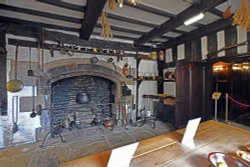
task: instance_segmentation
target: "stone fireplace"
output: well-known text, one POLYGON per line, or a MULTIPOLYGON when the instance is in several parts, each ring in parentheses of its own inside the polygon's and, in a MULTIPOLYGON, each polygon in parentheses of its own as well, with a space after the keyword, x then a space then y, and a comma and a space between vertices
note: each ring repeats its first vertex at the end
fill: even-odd
POLYGON ((121 92, 121 88, 123 84, 133 84, 133 81, 125 77, 120 73, 121 69, 113 64, 103 61, 99 61, 96 63, 91 63, 90 59, 85 58, 83 59, 71 59, 54 61, 46 64, 45 69, 45 73, 38 78, 38 93, 41 98, 40 102, 43 108, 47 109, 48 116, 43 118, 42 114, 41 119, 49 120, 45 128, 49 129, 61 125, 67 126, 71 119, 85 126, 91 126, 92 121, 95 119, 108 120, 113 118, 117 111, 117 105, 122 95, 121 92), (88 100, 83 103, 79 103, 77 100, 78 95, 82 93, 87 96, 88 100))
POLYGON ((113 113, 116 113, 111 109, 113 109, 115 93, 115 86, 113 82, 105 78, 100 77, 96 76, 77 76, 63 79, 52 83, 51 104, 51 126, 59 126, 61 123, 69 127, 71 122, 83 125, 90 125, 90 123, 96 119, 96 121, 91 124, 98 123, 105 120, 109 120, 113 118, 113 113), (87 102, 79 102, 78 99, 83 99, 86 98, 87 102), (87 97, 81 97, 85 95, 87 97))

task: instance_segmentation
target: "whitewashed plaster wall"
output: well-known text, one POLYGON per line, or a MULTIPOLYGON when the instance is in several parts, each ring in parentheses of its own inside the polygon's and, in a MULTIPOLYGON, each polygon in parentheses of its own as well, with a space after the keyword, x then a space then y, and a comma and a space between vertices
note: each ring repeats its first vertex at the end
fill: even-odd
MULTIPOLYGON (((30 85, 30 86, 35 84, 35 81, 31 79, 33 78, 28 76, 27 75, 27 71, 29 67, 28 63, 29 59, 29 48, 27 47, 19 47, 19 56, 18 61, 19 59, 18 72, 18 78, 24 81, 25 85, 30 85)), ((96 57, 100 60, 104 60, 105 61, 109 58, 112 56, 101 55, 97 55, 81 53, 75 53, 74 56, 70 56, 66 53, 67 54, 62 54, 58 51, 54 51, 54 57, 51 57, 50 51, 45 49, 44 52, 44 61, 45 63, 52 62, 58 60, 64 59, 79 58, 91 58, 95 56, 96 57)), ((157 94, 157 82, 155 81, 146 81, 142 82, 139 88, 139 108, 141 108, 142 96, 144 94, 157 94)), ((142 60, 138 68, 138 72, 140 72, 146 75, 158 75, 157 66, 157 62, 154 61, 142 60)), ((136 69, 136 59, 134 58, 128 57, 124 57, 122 61, 117 61, 116 57, 112 57, 115 63, 118 67, 122 68, 125 63, 128 63, 131 67, 132 69, 136 69)), ((36 48, 31 48, 31 53, 32 69, 37 71, 38 67, 38 49, 36 48)), ((11 45, 7 45, 7 59, 8 61, 13 60, 14 60, 15 56, 15 52, 16 46, 11 45)), ((36 39, 17 36, 7 34, 7 38, 18 39, 36 41, 36 39)), ((128 86, 131 90, 132 88, 132 92, 134 95, 134 100, 135 102, 136 90, 136 85, 130 85, 128 86)), ((7 78, 12 79, 13 75, 10 75, 8 69, 7 78)), ((42 51, 40 48, 40 58, 42 55, 42 51)), ((6 67, 10 69, 9 65, 9 63, 6 67)), ((12 65, 14 65, 14 61, 12 61, 12 65)))

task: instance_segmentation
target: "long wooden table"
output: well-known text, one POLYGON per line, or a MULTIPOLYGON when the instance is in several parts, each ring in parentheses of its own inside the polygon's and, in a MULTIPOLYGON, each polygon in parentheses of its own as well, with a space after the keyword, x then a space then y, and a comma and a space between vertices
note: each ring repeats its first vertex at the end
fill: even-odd
MULTIPOLYGON (((182 138, 185 129, 181 129, 170 133, 158 136, 148 139, 141 141, 136 151, 130 164, 131 167, 154 167, 158 166, 163 167, 175 167, 179 166, 188 167, 206 167, 211 166, 207 158, 207 157, 210 152, 220 152, 231 153, 243 146, 250 143, 250 131, 246 130, 230 125, 211 120, 201 123, 199 126, 194 140, 195 146, 194 148, 190 148, 181 144, 180 142, 182 138)), ((60 167, 106 167, 111 151, 104 152, 89 156, 61 164, 60 167)))

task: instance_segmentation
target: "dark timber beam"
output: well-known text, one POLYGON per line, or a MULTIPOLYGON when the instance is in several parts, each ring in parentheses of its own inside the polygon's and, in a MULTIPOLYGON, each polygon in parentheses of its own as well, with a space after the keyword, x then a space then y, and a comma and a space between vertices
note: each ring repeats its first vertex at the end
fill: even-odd
MULTIPOLYGON (((141 35, 145 34, 145 32, 134 30, 124 28, 112 25, 110 26, 111 30, 116 31, 118 31, 128 33, 137 35, 141 35)), ((95 27, 100 28, 101 28, 101 24, 97 23, 95 27)))
MULTIPOLYGON (((113 34, 113 38, 117 38, 122 39, 134 41, 136 38, 132 37, 125 36, 119 35, 117 35, 113 34)), ((100 36, 100 33, 98 32, 92 32, 91 36, 92 35, 95 35, 100 36)))
POLYGON ((23 20, 19 19, 13 18, 4 17, 0 16, 0 20, 5 22, 17 24, 26 25, 40 27, 44 27, 54 29, 69 31, 75 32, 79 32, 79 29, 75 28, 68 27, 64 26, 62 26, 51 24, 44 23, 32 21, 23 20))
POLYGON ((7 5, 3 4, 0 4, 0 9, 1 9, 17 12, 24 13, 32 15, 36 15, 37 16, 49 18, 59 20, 75 23, 81 24, 82 23, 82 19, 78 19, 71 17, 64 16, 56 14, 49 13, 45 12, 38 11, 36 10, 28 9, 12 6, 7 5))
MULTIPOLYGON (((82 12, 85 12, 86 8, 85 6, 72 5, 72 4, 64 2, 60 0, 37 0, 37 1, 45 3, 56 6, 62 7, 66 9, 69 9, 82 12)), ((155 28, 155 27, 159 27, 161 25, 151 23, 138 20, 117 15, 118 14, 111 13, 107 13, 107 15, 109 18, 127 22, 144 26, 155 28)))
MULTIPOLYGON (((81 46, 88 47, 104 48, 111 49, 115 49, 117 50, 123 48, 125 51, 125 49, 129 51, 143 51, 147 52, 151 50, 151 48, 149 47, 136 47, 131 43, 118 42, 99 39, 90 39, 89 41, 81 40, 80 40, 78 36, 68 34, 64 33, 46 30, 45 29, 44 38, 45 40, 52 41, 56 42, 56 38, 62 40, 65 44, 81 46)), ((38 29, 37 27, 27 26, 14 24, 10 24, 8 28, 6 33, 11 34, 18 36, 37 38, 38 34, 39 34, 38 29)))
POLYGON ((140 45, 155 38, 164 34, 175 29, 177 27, 183 25, 184 21, 190 18, 195 15, 199 14, 201 12, 205 12, 209 10, 209 9, 218 5, 226 1, 227 0, 205 0, 207 1, 202 1, 201 5, 198 5, 192 6, 177 15, 177 18, 173 18, 163 23, 160 28, 154 28, 153 30, 146 34, 142 36, 136 41, 135 42, 136 45, 140 45))
POLYGON ((176 18, 177 16, 173 14, 160 10, 144 5, 140 3, 138 3, 135 5, 132 4, 126 1, 124 1, 124 4, 133 8, 141 10, 147 12, 158 15, 165 17, 172 18, 176 18))
POLYGON ((170 48, 179 44, 181 44, 187 41, 193 40, 193 39, 202 37, 203 36, 207 35, 211 33, 216 32, 220 30, 224 29, 231 26, 231 20, 229 19, 221 19, 217 21, 207 25, 204 25, 202 29, 197 29, 187 33, 184 35, 178 37, 172 40, 168 41, 163 44, 163 48, 170 48))
MULTIPOLYGON (((38 44, 38 42, 24 40, 14 39, 9 38, 8 40, 8 44, 11 45, 17 46, 16 45, 24 47, 28 47, 37 48, 38 44)), ((83 53, 96 55, 111 56, 120 56, 119 54, 109 53, 103 53, 87 51, 77 50, 73 50, 73 52, 79 53, 83 53)), ((49 44, 45 43, 44 45, 44 49, 49 49, 47 50, 53 49, 55 51, 60 51, 61 48, 54 46, 53 44, 49 44)), ((135 59, 136 55, 137 54, 131 54, 125 53, 121 56, 126 57, 134 57, 135 59)), ((65 50, 70 50, 70 48, 66 48, 65 46, 65 50)), ((120 50, 122 49, 124 48, 120 48, 120 50)), ((102 48, 105 49, 107 48, 102 48)), ((5 85, 6 81, 4 84, 5 85)))
POLYGON ((75 4, 65 2, 61 0, 36 0, 43 3, 45 3, 56 6, 72 10, 75 10, 81 12, 85 12, 86 8, 85 6, 73 5, 75 4))
POLYGON ((223 12, 222 12, 219 10, 215 8, 212 8, 208 10, 209 12, 221 18, 223 17, 223 12))
POLYGON ((0 77, 1 75, 0 80, 0 115, 6 115, 8 114, 7 109, 7 94, 6 85, 7 79, 6 75, 7 63, 7 59, 6 42, 6 30, 8 29, 9 25, 9 24, 4 22, 0 22, 0 77))
POLYGON ((193 23, 192 26, 194 26, 198 28, 200 28, 205 25, 202 24, 197 22, 195 23, 193 23))
POLYGON ((83 39, 88 40, 93 30, 96 23, 97 23, 98 19, 101 14, 104 7, 106 3, 106 0, 87 0, 86 9, 86 10, 83 21, 82 26, 80 32, 80 39, 83 39))
POLYGON ((116 14, 111 13, 107 13, 108 18, 117 20, 126 22, 134 24, 138 24, 138 25, 150 27, 154 28, 156 27, 160 27, 160 25, 147 22, 134 19, 121 16, 120 16, 116 14))

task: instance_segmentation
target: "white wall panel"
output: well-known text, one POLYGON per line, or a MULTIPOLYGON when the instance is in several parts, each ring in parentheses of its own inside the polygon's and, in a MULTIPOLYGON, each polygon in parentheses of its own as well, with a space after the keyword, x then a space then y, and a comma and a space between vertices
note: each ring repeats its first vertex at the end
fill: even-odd
MULTIPOLYGON (((225 47, 225 32, 224 31, 220 31, 218 32, 217 33, 217 50, 219 50, 225 47)), ((218 53, 218 57, 226 56, 225 55, 225 50, 222 51, 218 53)))
MULTIPOLYGON (((239 43, 246 42, 247 40, 247 33, 244 29, 243 31, 238 25, 237 28, 237 43, 239 43)), ((246 53, 248 50, 247 45, 245 45, 237 47, 237 53, 246 53)))
POLYGON ((185 44, 182 44, 178 46, 177 49, 177 60, 181 60, 185 59, 185 44))
POLYGON ((202 60, 207 59, 208 49, 208 41, 207 36, 205 36, 201 38, 201 48, 202 56, 202 60))

